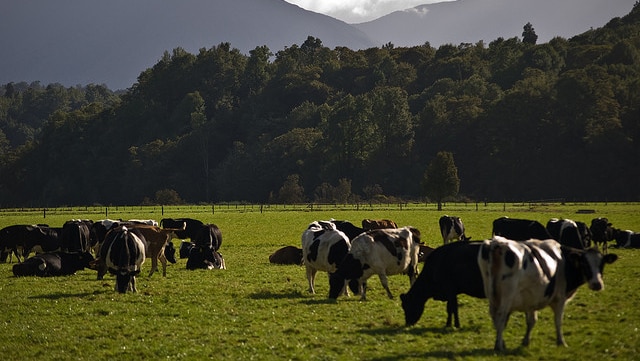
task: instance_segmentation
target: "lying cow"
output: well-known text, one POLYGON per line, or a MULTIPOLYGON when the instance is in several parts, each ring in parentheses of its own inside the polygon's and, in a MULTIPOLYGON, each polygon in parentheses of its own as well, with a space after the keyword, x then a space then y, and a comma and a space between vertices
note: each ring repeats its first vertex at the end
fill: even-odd
POLYGON ((78 271, 89 267, 94 258, 89 252, 66 252, 58 251, 56 252, 41 253, 27 259, 22 263, 14 265, 12 269, 14 276, 36 276, 43 277, 72 275, 78 271))
POLYGON ((493 221, 492 236, 500 236, 511 240, 522 241, 532 239, 551 239, 551 236, 544 225, 534 220, 516 219, 506 217, 502 217, 493 221))
POLYGON ((439 220, 439 224, 441 235, 443 239, 443 243, 446 244, 453 240, 468 240, 471 238, 465 236, 465 230, 464 225, 460 217, 444 215, 439 220))
POLYGON ((397 224, 394 221, 386 219, 375 220, 367 219, 363 219, 362 222, 362 228, 365 230, 381 229, 394 228, 398 228, 397 224))
MULTIPOLYGON (((417 269, 420 240, 420 232, 415 228, 406 226, 398 229, 388 229, 372 230, 360 235, 351 241, 351 249, 334 273, 330 274, 330 290, 329 297, 335 299, 339 296, 340 291, 346 280, 355 281, 362 300, 366 300, 366 280, 374 274, 378 275, 382 285, 386 291, 389 298, 394 298, 388 286, 387 275, 407 273, 410 280, 410 285, 414 283, 418 273, 417 269)), ((349 282, 351 288, 353 283, 349 282)))
POLYGON ((457 295, 462 293, 479 298, 485 298, 483 282, 477 259, 482 242, 471 242, 463 241, 450 243, 437 248, 427 256, 423 269, 418 277, 407 293, 400 295, 405 316, 406 325, 411 326, 419 320, 424 311, 425 304, 430 298, 447 302, 447 318, 446 327, 452 327, 452 315, 455 322, 455 327, 461 327, 458 315, 458 306, 457 295))
POLYGON ((503 333, 510 315, 514 311, 525 311, 527 328, 521 345, 526 346, 530 343, 530 333, 537 319, 537 311, 549 305, 553 310, 555 321, 557 345, 566 345, 562 332, 562 321, 565 305, 575 294, 579 286, 586 282, 590 289, 597 291, 604 289, 602 273, 605 264, 613 263, 618 257, 612 254, 603 255, 595 249, 581 250, 563 246, 553 240, 532 240, 520 242, 505 239, 501 237, 496 237, 492 240, 484 242, 478 255, 478 263, 484 283, 485 293, 489 299, 489 312, 492 318, 496 332, 495 351, 505 351, 503 333))
POLYGON ((222 235, 220 229, 214 224, 207 224, 201 226, 199 230, 195 233, 193 240, 193 246, 190 250, 186 266, 186 268, 190 270, 199 269, 226 269, 226 265, 222 256, 218 251, 222 243, 222 235))
POLYGON ((303 253, 302 249, 294 246, 286 246, 277 250, 269 256, 269 262, 273 264, 292 265, 303 265, 303 253))
POLYGON ((614 229, 613 238, 616 242, 615 248, 640 248, 640 234, 629 230, 624 230, 614 229))
POLYGON ((120 293, 125 293, 129 290, 133 292, 137 292, 136 285, 136 275, 140 274, 141 266, 145 260, 145 242, 133 232, 126 227, 122 227, 112 230, 108 233, 101 248, 99 257, 105 262, 108 271, 116 277, 115 289, 120 293))
MULTIPOLYGON (((308 291, 315 295, 315 277, 318 271, 328 272, 330 274, 336 271, 338 265, 345 257, 351 248, 351 244, 346 234, 338 230, 333 222, 327 221, 313 221, 303 233, 301 237, 302 249, 302 256, 306 271, 306 275, 309 287, 308 291)), ((338 292, 346 292, 344 278, 338 292)))

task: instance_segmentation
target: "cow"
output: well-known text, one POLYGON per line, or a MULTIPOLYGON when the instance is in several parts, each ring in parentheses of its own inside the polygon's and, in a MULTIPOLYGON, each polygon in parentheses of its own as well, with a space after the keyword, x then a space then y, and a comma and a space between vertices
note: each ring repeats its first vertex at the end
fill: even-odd
POLYGON ((191 249, 196 245, 192 242, 188 241, 181 241, 181 243, 179 249, 179 256, 181 259, 188 258, 191 251, 191 249))
POLYGON ((66 252, 58 251, 54 252, 41 253, 27 259, 23 263, 15 264, 12 269, 14 276, 37 276, 41 277, 62 276, 75 274, 78 271, 88 267, 94 259, 93 255, 88 252, 66 252))
POLYGON ((90 245, 93 250, 95 254, 98 254, 101 245, 104 240, 106 235, 108 231, 119 226, 119 222, 121 221, 109 219, 104 219, 95 222, 91 225, 90 232, 90 245))
POLYGON ((586 223, 580 221, 576 221, 576 223, 580 237, 581 238, 584 245, 584 248, 587 248, 591 247, 592 235, 592 234, 589 227, 588 227, 586 223))
POLYGON ((11 225, 0 229, 0 262, 6 262, 9 255, 15 254, 18 262, 21 262, 21 257, 26 258, 34 247, 39 246, 39 250, 46 251, 54 251, 60 248, 59 238, 59 234, 57 230, 46 226, 30 225, 11 225))
POLYGON ((175 257, 176 250, 172 242, 168 241, 165 247, 164 252, 165 257, 169 262, 173 264, 177 263, 177 261, 175 257))
POLYGON ((434 251, 434 248, 431 247, 426 245, 423 243, 421 243, 419 247, 418 259, 418 263, 419 262, 423 263, 429 254, 434 251))
POLYGON ((425 304, 430 298, 447 302, 447 318, 446 327, 451 327, 453 315, 456 329, 460 327, 460 323, 458 315, 458 307, 457 294, 465 294, 478 298, 485 298, 483 282, 477 259, 482 241, 462 241, 447 244, 437 248, 427 256, 422 271, 407 293, 400 295, 405 316, 406 326, 414 325, 420 318, 424 311, 425 304))
POLYGON ((569 219, 564 219, 552 218, 547 223, 546 228, 552 238, 559 242, 560 244, 571 247, 581 249, 587 248, 581 236, 576 222, 569 219))
MULTIPOLYGON (((175 232, 183 229, 177 229, 161 228, 156 226, 138 223, 127 226, 129 229, 137 231, 136 235, 144 237, 145 245, 146 245, 145 252, 146 258, 151 259, 152 265, 149 274, 149 278, 158 269, 158 260, 162 265, 163 273, 163 277, 166 277, 167 259, 165 252, 166 245, 168 244, 175 235, 175 232)), ((175 264, 175 256, 173 260, 175 264)))
POLYGON ((614 229, 613 237, 616 242, 615 248, 640 248, 640 234, 629 230, 624 230, 614 229))
POLYGON ((534 220, 516 219, 506 217, 502 217, 493 221, 493 225, 492 236, 499 236, 513 240, 522 241, 532 239, 552 239, 550 234, 542 224, 534 220))
MULTIPOLYGON (((349 251, 351 244, 347 235, 343 232, 337 229, 336 224, 331 221, 313 221, 302 234, 301 238, 302 250, 302 257, 305 267, 309 293, 315 294, 315 277, 318 271, 328 272, 330 274, 336 271, 339 263, 343 261, 349 251)), ((343 279, 339 292, 346 292, 345 283, 343 279)))
POLYGON ((443 243, 446 244, 453 240, 468 240, 471 238, 465 236, 465 230, 464 225, 460 217, 444 215, 439 220, 440 233, 443 239, 443 243))
POLYGON ((86 222, 78 220, 69 220, 64 223, 62 227, 61 244, 61 250, 71 252, 76 251, 80 252, 89 251, 91 247, 90 234, 90 229, 86 222))
POLYGON ((125 226, 111 230, 105 239, 103 244, 100 249, 100 259, 103 259, 109 272, 116 276, 115 290, 120 293, 125 293, 129 290, 133 292, 137 292, 136 283, 136 275, 140 274, 141 266, 146 259, 145 252, 145 242, 133 232, 125 226))
POLYGON ((350 241, 359 235, 367 231, 363 228, 358 227, 348 221, 342 221, 331 219, 330 222, 334 224, 337 230, 341 231, 347 236, 350 241))
POLYGON ((413 284, 418 274, 417 266, 420 241, 420 233, 418 229, 409 226, 396 229, 388 229, 372 230, 360 235, 351 241, 351 248, 345 258, 338 266, 335 272, 330 275, 330 298, 335 299, 339 296, 340 290, 345 280, 349 280, 349 286, 353 289, 356 282, 357 292, 361 294, 361 300, 366 300, 366 280, 374 274, 378 275, 381 283, 390 299, 394 298, 388 286, 387 275, 407 273, 411 284, 413 284))
POLYGON ((601 247, 603 253, 607 254, 608 250, 608 242, 613 240, 614 229, 608 219, 604 217, 598 217, 591 220, 590 230, 592 235, 592 239, 596 248, 601 247))
POLYGON ((218 251, 220 249, 222 242, 222 235, 220 229, 214 224, 206 224, 201 226, 192 239, 194 246, 190 249, 188 258, 186 268, 190 270, 199 269, 226 269, 226 265, 222 256, 218 251))
POLYGON ((269 262, 273 264, 292 265, 303 265, 303 253, 302 249, 294 246, 286 246, 277 250, 269 256, 269 262))
MULTIPOLYGON (((131 223, 138 224, 155 226, 157 227, 160 225, 159 224, 156 220, 150 219, 130 219, 125 222, 131 223)), ((181 227, 177 227, 181 229, 183 228, 181 227)))
POLYGON ((164 228, 182 229, 184 230, 176 232, 177 238, 183 240, 188 239, 193 240, 198 232, 204 224, 203 222, 195 219, 187 218, 163 218, 160 222, 160 226, 164 228))
POLYGON ((397 224, 394 221, 386 219, 375 220, 367 219, 363 219, 362 222, 362 227, 365 231, 368 230, 377 229, 398 228, 397 224))
POLYGON ((618 257, 613 254, 602 255, 597 249, 582 250, 564 246, 554 240, 513 241, 500 237, 495 237, 491 240, 484 241, 478 254, 478 263, 484 283, 485 293, 489 300, 489 310, 496 332, 495 351, 505 351, 505 343, 503 339, 503 333, 510 315, 514 311, 525 311, 527 328, 522 343, 523 347, 530 344, 530 333, 537 319, 537 311, 547 306, 551 307, 554 313, 557 345, 566 346, 562 331, 562 319, 565 306, 583 283, 587 283, 589 288, 595 291, 603 290, 602 272, 605 264, 612 264, 618 257))

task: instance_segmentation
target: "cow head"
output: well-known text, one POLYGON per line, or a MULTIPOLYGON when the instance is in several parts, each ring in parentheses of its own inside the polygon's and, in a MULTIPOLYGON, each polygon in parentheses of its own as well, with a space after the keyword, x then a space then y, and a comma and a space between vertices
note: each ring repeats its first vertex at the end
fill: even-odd
POLYGON ((167 260, 172 263, 174 264, 177 262, 175 256, 176 251, 172 242, 168 241, 166 245, 164 250, 164 254, 167 260))
POLYGON ((411 326, 415 324, 421 317, 424 311, 425 303, 419 302, 413 297, 409 294, 401 294, 400 297, 405 315, 405 322, 406 326, 411 326))
POLYGON ((363 275, 363 269, 368 266, 363 266, 361 262, 353 257, 354 256, 349 253, 338 266, 336 272, 330 274, 329 279, 330 290, 329 293, 329 298, 336 299, 342 291, 345 285, 345 281, 349 280, 349 286, 354 293, 358 294, 361 289, 359 280, 363 275))
POLYGON ((608 254, 604 255, 595 249, 589 249, 583 252, 573 252, 569 254, 569 261, 573 263, 575 267, 579 269, 585 281, 590 289, 597 291, 604 289, 604 284, 602 277, 605 264, 610 264, 616 261, 618 257, 614 254, 608 254))

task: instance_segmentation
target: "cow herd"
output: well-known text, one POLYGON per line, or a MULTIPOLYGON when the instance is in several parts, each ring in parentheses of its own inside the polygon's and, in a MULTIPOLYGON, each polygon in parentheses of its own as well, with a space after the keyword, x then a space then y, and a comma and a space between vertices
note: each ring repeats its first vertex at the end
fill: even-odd
POLYGON ((607 218, 593 218, 591 225, 567 219, 550 219, 545 226, 537 221, 504 217, 494 220, 491 239, 473 242, 465 233, 461 218, 444 215, 438 220, 444 245, 433 249, 422 244, 419 230, 411 226, 399 227, 389 220, 373 221, 364 219, 362 229, 349 222, 333 220, 311 222, 301 235, 302 248, 288 246, 278 250, 269 257, 271 263, 304 265, 311 294, 316 292, 315 279, 317 271, 327 272, 329 277, 329 298, 335 300, 341 295, 348 295, 350 290, 366 301, 367 278, 377 274, 389 298, 394 298, 388 286, 387 275, 405 274, 409 275, 409 290, 400 297, 407 327, 416 324, 424 312, 426 301, 431 298, 446 302, 447 318, 446 327, 460 327, 457 294, 488 299, 489 311, 496 332, 495 351, 506 350, 502 334, 511 313, 518 311, 526 314, 526 331, 521 345, 528 346, 538 310, 549 306, 554 311, 557 345, 566 345, 562 332, 562 320, 565 306, 583 283, 596 292, 604 288, 602 277, 604 266, 617 260, 616 254, 608 254, 608 244, 616 240, 616 247, 633 247, 639 243, 635 232, 614 229, 607 218), (418 263, 420 258, 424 258, 424 267, 418 276, 418 263))
POLYGON ((162 274, 166 277, 167 262, 176 263, 175 254, 172 238, 182 239, 180 249, 180 258, 187 258, 186 269, 225 269, 226 265, 219 250, 222 243, 222 235, 220 230, 215 224, 205 224, 198 220, 187 218, 164 218, 159 224, 154 220, 101 220, 96 222, 88 220, 70 220, 64 223, 62 227, 51 227, 45 224, 31 225, 13 225, 0 229, 0 262, 6 262, 15 256, 18 263, 13 266, 12 271, 15 276, 52 276, 71 275, 77 271, 89 268, 97 271, 97 278, 102 279, 107 272, 115 276, 116 280, 115 290, 121 293, 129 291, 136 292, 136 283, 135 278, 140 272, 141 266, 148 258, 152 262, 149 277, 158 269, 158 260, 162 265, 162 274), (31 252, 36 252, 35 256, 28 258, 31 252))

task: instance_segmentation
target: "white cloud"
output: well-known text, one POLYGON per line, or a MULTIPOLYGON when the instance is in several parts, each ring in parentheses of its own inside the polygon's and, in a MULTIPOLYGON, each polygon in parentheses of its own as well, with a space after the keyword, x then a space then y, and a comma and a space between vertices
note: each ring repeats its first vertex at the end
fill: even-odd
POLYGON ((372 20, 396 11, 409 9, 420 5, 446 1, 453 1, 451 0, 285 0, 307 10, 327 15, 349 23, 359 23, 372 20))

